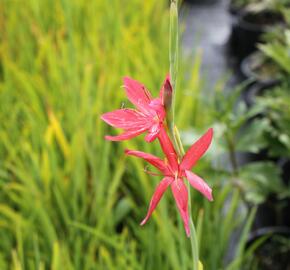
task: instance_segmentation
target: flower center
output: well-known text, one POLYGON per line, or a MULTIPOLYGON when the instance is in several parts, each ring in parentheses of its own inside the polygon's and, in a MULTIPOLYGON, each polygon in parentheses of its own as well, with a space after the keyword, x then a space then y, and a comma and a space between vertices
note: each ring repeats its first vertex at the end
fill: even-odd
POLYGON ((177 180, 178 178, 178 172, 177 170, 174 174, 174 179, 177 180))
POLYGON ((159 119, 158 115, 155 115, 153 118, 154 122, 159 123, 159 119))

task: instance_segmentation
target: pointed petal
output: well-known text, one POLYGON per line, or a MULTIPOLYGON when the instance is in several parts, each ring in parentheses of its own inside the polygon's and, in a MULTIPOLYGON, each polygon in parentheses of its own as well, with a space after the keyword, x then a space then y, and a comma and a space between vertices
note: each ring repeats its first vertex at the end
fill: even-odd
POLYGON ((149 128, 151 124, 147 117, 143 114, 135 110, 129 109, 121 109, 106 113, 101 116, 101 119, 111 126, 128 130, 135 129, 146 128, 144 127, 149 128))
POLYGON ((126 131, 123 133, 119 135, 113 136, 108 135, 106 136, 105 137, 106 140, 115 141, 121 141, 130 139, 135 137, 139 135, 147 130, 148 129, 144 128, 142 129, 132 130, 126 131))
POLYGON ((185 185, 182 180, 178 179, 176 181, 175 179, 171 185, 172 192, 174 197, 179 211, 183 221, 185 230, 188 237, 189 237, 190 233, 189 221, 188 206, 188 194, 187 189, 185 185))
POLYGON ((155 140, 158 135, 158 133, 153 133, 149 132, 145 137, 145 140, 150 143, 151 142, 155 140))
POLYGON ((146 89, 144 85, 135 80, 132 79, 128 77, 124 77, 124 84, 126 92, 128 98, 140 111, 144 112, 148 112, 148 110, 150 110, 149 104, 152 98, 150 92, 146 89))
POLYGON ((212 190, 203 179, 198 176, 190 171, 186 170, 185 173, 186 177, 193 188, 197 190, 205 196, 209 201, 213 201, 212 192, 212 190))
POLYGON ((141 158, 142 158, 151 164, 159 170, 164 174, 169 174, 169 171, 167 166, 164 161, 159 158, 155 156, 144 152, 131 150, 125 150, 125 153, 128 155, 135 156, 141 158))
POLYGON ((173 171, 177 171, 178 169, 178 160, 177 155, 174 148, 172 143, 169 137, 166 132, 165 128, 162 126, 159 133, 158 138, 162 149, 173 171))
POLYGON ((213 135, 213 130, 211 127, 207 132, 194 143, 188 150, 183 158, 182 163, 181 161, 180 168, 183 170, 190 170, 195 164, 203 155, 207 150, 211 143, 213 135))
POLYGON ((145 224, 147 222, 151 215, 154 210, 155 209, 167 188, 174 180, 175 179, 170 177, 166 177, 158 184, 157 188, 156 188, 151 200, 150 203, 146 217, 143 220, 140 224, 141 226, 145 224))

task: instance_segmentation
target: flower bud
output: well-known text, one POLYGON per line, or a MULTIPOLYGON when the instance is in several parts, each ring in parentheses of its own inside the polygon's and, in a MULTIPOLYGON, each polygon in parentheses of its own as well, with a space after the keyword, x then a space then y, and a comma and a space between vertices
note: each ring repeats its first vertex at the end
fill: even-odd
POLYGON ((162 103, 167 113, 171 109, 172 103, 172 99, 173 91, 172 86, 170 81, 170 77, 171 76, 167 75, 162 87, 161 91, 161 95, 162 103))

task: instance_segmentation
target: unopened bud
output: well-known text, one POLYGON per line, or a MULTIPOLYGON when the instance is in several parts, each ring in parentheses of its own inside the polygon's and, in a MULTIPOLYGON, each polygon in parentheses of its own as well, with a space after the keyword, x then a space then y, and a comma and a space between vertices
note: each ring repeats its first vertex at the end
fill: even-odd
POLYGON ((162 103, 167 113, 171 109, 172 103, 172 99, 173 91, 172 86, 170 81, 170 77, 171 76, 167 75, 162 87, 161 94, 162 103))

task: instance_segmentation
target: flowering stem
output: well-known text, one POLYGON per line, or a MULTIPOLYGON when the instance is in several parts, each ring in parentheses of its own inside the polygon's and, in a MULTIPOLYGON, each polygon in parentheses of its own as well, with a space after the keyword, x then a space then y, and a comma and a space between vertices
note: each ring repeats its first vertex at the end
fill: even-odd
POLYGON ((173 134, 174 124, 174 117, 175 99, 175 95, 176 83, 178 67, 179 42, 178 25, 178 0, 171 0, 170 9, 170 16, 169 49, 169 54, 170 74, 170 78, 173 91, 174 89, 172 96, 172 104, 171 109, 169 113, 169 119, 172 121, 169 121, 172 134, 173 134))
MULTIPOLYGON (((178 67, 179 44, 178 17, 178 0, 171 0, 170 9, 170 26, 169 49, 170 75, 173 92, 172 99, 172 104, 171 108, 169 112, 166 112, 169 114, 167 120, 168 125, 170 134, 173 139, 176 150, 180 160, 185 153, 182 143, 180 139, 179 133, 174 123, 175 103, 176 87, 176 83, 178 67)), ((199 259, 198 250, 198 243, 194 224, 190 214, 190 230, 191 232, 190 237, 192 254, 193 264, 193 270, 198 270, 199 259)), ((190 185, 187 181, 188 195, 188 204, 189 212, 191 215, 191 202, 190 185)))
MULTIPOLYGON (((188 206, 190 215, 189 220, 190 218, 190 230, 191 232, 190 237, 193 261, 193 268, 194 270, 198 270, 199 258, 198 243, 197 238, 196 231, 191 215, 191 209, 192 211, 191 204, 191 198, 190 185, 188 181, 187 180, 188 196, 188 206)), ((174 130, 174 138, 176 139, 178 147, 177 146, 179 156, 181 157, 184 156, 185 153, 180 137, 177 127, 175 127, 174 130)))

